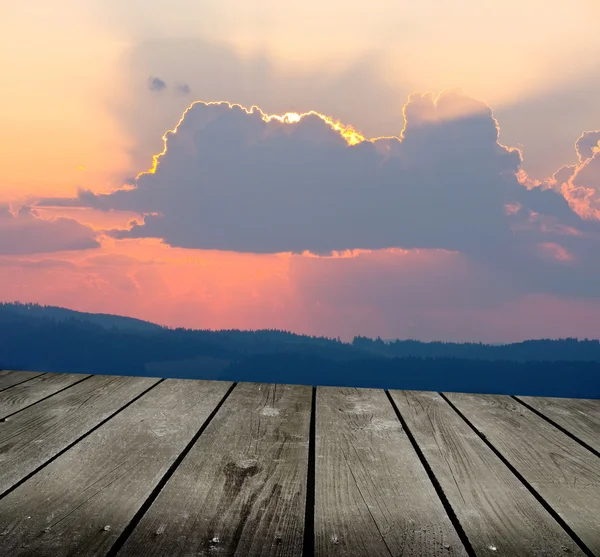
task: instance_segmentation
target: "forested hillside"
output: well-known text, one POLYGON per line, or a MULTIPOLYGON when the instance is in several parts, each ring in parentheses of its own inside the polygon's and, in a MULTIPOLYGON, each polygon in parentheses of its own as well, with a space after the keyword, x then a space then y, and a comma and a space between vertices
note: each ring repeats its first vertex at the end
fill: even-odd
POLYGON ((228 379, 232 380, 396 388, 568 396, 600 397, 600 345, 597 340, 560 339, 556 340, 536 340, 500 346, 435 342, 427 343, 409 340, 389 342, 358 337, 348 344, 335 339, 302 335, 276 330, 243 331, 235 330, 219 331, 172 329, 125 317, 81 313, 66 309, 22 304, 0 304, 0 369, 5 369, 228 379))

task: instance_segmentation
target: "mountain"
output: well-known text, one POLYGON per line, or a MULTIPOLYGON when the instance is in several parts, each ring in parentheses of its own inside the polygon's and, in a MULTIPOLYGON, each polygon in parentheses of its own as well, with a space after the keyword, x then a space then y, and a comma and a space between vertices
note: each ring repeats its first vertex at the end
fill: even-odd
POLYGON ((387 341, 357 336, 350 344, 336 339, 296 334, 278 330, 259 330, 255 331, 171 329, 136 319, 111 315, 82 313, 64 308, 15 303, 0 305, 0 369, 14 369, 59 372, 154 376, 381 388, 600 398, 600 344, 597 340, 577 339, 535 340, 499 346, 474 343, 421 342, 410 340, 387 341))
POLYGON ((106 329, 114 329, 144 332, 155 331, 162 328, 159 325, 146 321, 130 317, 99 313, 90 313, 77 311, 55 306, 46 306, 30 303, 0 303, 0 314, 4 317, 12 315, 36 319, 49 319, 56 322, 63 322, 69 320, 74 320, 94 324, 106 329))

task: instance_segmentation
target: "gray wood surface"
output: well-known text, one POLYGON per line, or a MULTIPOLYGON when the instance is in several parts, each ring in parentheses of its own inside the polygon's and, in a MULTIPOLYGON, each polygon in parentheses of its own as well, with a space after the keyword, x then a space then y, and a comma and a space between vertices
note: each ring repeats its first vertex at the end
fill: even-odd
POLYGON ((34 377, 41 375, 41 372, 24 372, 4 370, 0 370, 0 391, 12 387, 12 386, 28 380, 34 377))
POLYGON ((318 388, 316 416, 316 495, 315 522, 316 554, 320 557, 339 556, 440 556, 467 555, 465 550, 424 468, 383 390, 340 388, 318 388))
POLYGON ((522 396, 517 398, 528 404, 585 443, 600 453, 600 400, 534 397, 522 396))
POLYGON ((566 532, 484 442, 438 394, 430 392, 390 391, 391 395, 449 501, 463 528, 476 555, 490 555, 490 548, 495 548, 494 555, 501 557, 551 557, 584 554, 566 532))
POLYGON ((159 384, 22 484, 0 501, 0 555, 8 557, 27 556, 37 557, 72 556, 82 557, 104 555, 110 548, 161 479, 224 396, 231 384, 223 382, 168 380, 159 384))
POLYGON ((560 516, 593 553, 600 555, 600 459, 539 416, 508 396, 477 395, 448 393, 447 397, 502 455, 560 516))
POLYGON ((4 492, 132 400, 158 381, 159 379, 109 376, 94 376, 10 417, 6 422, 0 422, 0 495, 4 492))
POLYGON ((71 374, 46 373, 23 383, 18 384, 6 390, 0 392, 0 419, 20 411, 29 406, 64 389, 89 377, 89 375, 71 374))
POLYGON ((118 555, 123 556, 172 557, 222 555, 243 557, 296 556, 302 556, 312 388, 303 386, 271 385, 244 383, 237 386, 155 501, 118 555))

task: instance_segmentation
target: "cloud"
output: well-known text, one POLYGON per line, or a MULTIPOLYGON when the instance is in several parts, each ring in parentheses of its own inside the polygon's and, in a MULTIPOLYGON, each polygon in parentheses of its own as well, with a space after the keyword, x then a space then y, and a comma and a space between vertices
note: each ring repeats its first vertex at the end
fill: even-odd
POLYGON ((0 255, 19 255, 72 250, 84 250, 98 247, 99 243, 96 239, 96 232, 73 219, 63 218, 48 220, 40 218, 36 212, 29 207, 23 206, 17 214, 13 214, 8 206, 0 204, 0 255))
POLYGON ((180 84, 176 86, 176 90, 183 95, 188 95, 191 93, 191 89, 189 85, 186 83, 182 84, 180 84))
POLYGON ((575 147, 579 163, 572 165, 566 165, 560 168, 546 183, 549 187, 561 192, 573 210, 584 219, 600 219, 600 131, 586 131, 578 138, 575 147))
POLYGON ((71 270, 76 269, 76 265, 70 261, 58 259, 47 258, 40 260, 33 260, 19 259, 17 260, 13 257, 6 256, 8 257, 0 257, 0 267, 6 267, 13 268, 17 267, 21 269, 35 269, 39 271, 44 271, 56 269, 64 269, 71 270))
MULTIPOLYGON (((450 89, 437 96, 431 93, 412 94, 404 108, 405 125, 398 136, 366 140, 359 131, 315 112, 269 116, 256 107, 248 108, 223 102, 195 102, 189 107, 174 130, 164 134, 164 152, 155 156, 153 166, 119 190, 105 195, 82 189, 76 199, 42 199, 41 204, 141 215, 128 226, 107 232, 117 241, 153 239, 176 248, 271 254, 282 252, 324 254, 348 250, 423 249, 459 252, 523 294, 534 292, 561 296, 600 297, 600 222, 578 213, 568 195, 554 185, 533 180, 521 170, 521 152, 499 143, 499 128, 489 106, 450 89)), ((593 138, 587 137, 579 143, 582 154, 588 153, 593 138)), ((560 170, 569 178, 576 171, 574 167, 560 170)))
POLYGON ((195 99, 226 99, 248 106, 256 104, 269 113, 303 112, 316 108, 320 111, 356 125, 369 136, 398 134, 402 126, 402 102, 397 101, 406 97, 412 88, 407 84, 399 83, 397 77, 392 84, 387 73, 388 65, 379 53, 373 51, 350 60, 341 60, 336 56, 322 58, 319 63, 308 66, 292 64, 263 52, 247 53, 243 55, 229 45, 195 38, 178 39, 156 38, 132 43, 121 61, 120 78, 129 85, 130 94, 121 96, 110 104, 123 135, 127 137, 132 168, 138 171, 147 165, 151 155, 162 148, 161 137, 165 130, 171 128, 190 103, 190 97, 175 90, 176 94, 144 95, 135 94, 140 85, 144 87, 149 74, 158 75, 168 84, 188 84, 195 99))
POLYGON ((573 149, 573 139, 591 125, 600 126, 600 72, 597 67, 588 69, 585 74, 578 77, 570 75, 567 81, 546 85, 544 89, 533 94, 518 96, 516 102, 501 106, 494 106, 494 113, 502 125, 501 137, 504 143, 522 146, 524 159, 524 169, 531 175, 541 180, 555 172, 557 168, 557 161, 564 163, 576 162, 576 154, 573 149))
POLYGON ((165 152, 157 156, 152 171, 140 174, 132 185, 108 195, 82 191, 78 203, 101 209, 127 210, 145 214, 144 222, 114 233, 117 238, 159 237, 171 246, 262 253, 307 251, 320 254, 349 249, 418 248, 448 249, 491 260, 513 256, 528 243, 557 241, 531 214, 545 215, 571 227, 587 226, 555 190, 524 186, 517 180, 521 159, 520 152, 498 143, 498 125, 489 107, 452 89, 436 96, 431 93, 412 94, 404 109, 405 125, 399 137, 365 140, 357 131, 316 113, 270 117, 256 107, 249 109, 223 102, 191 104, 175 130, 165 135, 165 152), (507 214, 506 207, 517 204, 520 210, 507 214))
POLYGON ((167 88, 167 86, 166 82, 159 78, 150 76, 148 79, 148 87, 150 91, 153 91, 158 92, 163 90, 167 88))
POLYGON ((600 142, 600 131, 589 131, 583 133, 578 139, 576 143, 576 149, 578 156, 580 162, 584 162, 593 156, 600 148, 599 144, 600 142))

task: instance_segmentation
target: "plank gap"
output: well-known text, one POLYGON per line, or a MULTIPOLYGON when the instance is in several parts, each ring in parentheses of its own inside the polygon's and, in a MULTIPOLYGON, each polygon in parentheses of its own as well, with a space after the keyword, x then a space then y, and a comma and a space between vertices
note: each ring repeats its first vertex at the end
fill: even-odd
POLYGON ((9 488, 0 494, 0 500, 8 495, 36 474, 41 470, 46 467, 82 440, 87 437, 114 417, 146 394, 151 390, 164 381, 166 379, 161 379, 121 407, 88 431, 80 436, 38 467, 22 478, 9 488))
POLYGON ((385 393, 393 409, 417 455, 436 491, 450 520, 456 531, 469 557, 477 557, 477 555, 472 547, 468 538, 459 521, 457 516, 452 507, 432 469, 427 461, 416 440, 399 410, 389 391, 385 389, 385 393))
POLYGON ((124 528, 122 532, 106 555, 106 557, 115 557, 133 532, 144 516, 181 463, 190 451, 221 408, 238 383, 233 383, 221 400, 216 406, 191 440, 170 467, 141 506, 128 525, 124 528))
POLYGON ((595 555, 567 523, 561 517, 552 507, 525 478, 501 453, 473 423, 469 420, 445 394, 440 392, 438 393, 465 422, 483 441, 509 469, 530 492, 548 512, 561 526, 588 557, 596 557, 595 555))
POLYGON ((600 458, 600 452, 595 449, 572 433, 567 429, 560 425, 549 417, 537 409, 530 405, 526 402, 515 396, 510 397, 525 407, 554 427, 591 452, 591 453, 600 458))
POLYGON ((311 410, 311 414, 309 430, 309 444, 308 459, 307 482, 306 495, 305 518, 303 548, 303 557, 314 557, 315 551, 314 523, 315 507, 315 494, 316 486, 315 482, 316 464, 316 394, 317 390, 314 386, 312 389, 311 410))

